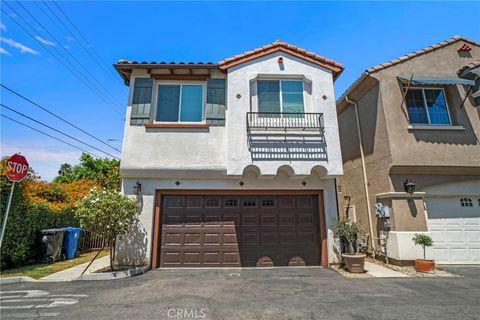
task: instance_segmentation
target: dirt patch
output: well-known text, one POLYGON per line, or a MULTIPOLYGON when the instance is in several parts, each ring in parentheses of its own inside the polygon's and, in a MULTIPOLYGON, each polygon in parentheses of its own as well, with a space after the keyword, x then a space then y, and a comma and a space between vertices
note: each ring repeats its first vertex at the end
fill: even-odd
POLYGON ((113 270, 108 266, 95 271, 94 273, 107 273, 111 272, 120 271, 129 270, 129 268, 127 267, 115 267, 115 270, 113 270))
POLYGON ((390 269, 396 271, 403 273, 411 277, 431 278, 446 277, 461 277, 461 276, 448 272, 442 268, 437 267, 433 273, 427 273, 417 272, 413 266, 398 266, 384 263, 378 260, 375 260, 370 257, 369 256, 366 260, 372 263, 374 263, 390 269))
POLYGON ((346 278, 367 278, 371 278, 373 277, 365 272, 363 273, 352 273, 348 272, 345 268, 340 266, 341 265, 332 265, 331 268, 346 278))

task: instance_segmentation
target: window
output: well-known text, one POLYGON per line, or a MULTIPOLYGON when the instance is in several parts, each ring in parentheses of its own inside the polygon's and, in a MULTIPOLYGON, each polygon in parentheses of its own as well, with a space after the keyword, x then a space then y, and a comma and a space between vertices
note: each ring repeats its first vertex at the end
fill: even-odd
POLYGON ((203 118, 203 103, 204 89, 203 85, 191 84, 161 84, 158 86, 157 105, 156 116, 155 120, 161 122, 200 122, 203 118))
POLYGON ((409 119, 411 124, 443 125, 450 125, 451 123, 445 96, 444 89, 416 88, 410 88, 406 95, 406 101, 409 119))
POLYGON ((461 198, 460 201, 461 207, 473 207, 473 204, 472 199, 468 198, 461 198))
POLYGON ((258 111, 268 113, 304 113, 303 82, 298 80, 257 80, 258 102, 258 111))

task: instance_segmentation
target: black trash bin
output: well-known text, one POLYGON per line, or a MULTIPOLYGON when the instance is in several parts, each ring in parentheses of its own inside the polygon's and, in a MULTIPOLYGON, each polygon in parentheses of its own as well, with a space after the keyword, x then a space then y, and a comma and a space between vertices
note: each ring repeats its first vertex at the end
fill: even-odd
POLYGON ((65 258, 62 254, 62 248, 64 237, 65 229, 48 229, 40 231, 41 252, 40 260, 46 263, 52 263, 59 260, 63 260, 65 258))

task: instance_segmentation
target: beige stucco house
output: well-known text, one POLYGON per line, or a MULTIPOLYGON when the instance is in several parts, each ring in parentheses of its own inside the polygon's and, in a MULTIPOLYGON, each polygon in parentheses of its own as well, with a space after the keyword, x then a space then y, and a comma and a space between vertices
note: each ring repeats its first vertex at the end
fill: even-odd
POLYGON ((421 248, 415 247, 411 239, 415 233, 427 233, 434 239, 434 246, 427 251, 427 258, 434 259, 439 263, 480 263, 480 117, 479 80, 480 43, 456 35, 450 39, 366 70, 337 101, 337 110, 344 171, 344 175, 338 178, 338 200, 341 214, 361 222, 370 235, 369 243, 375 254, 388 258, 390 262, 402 264, 423 256, 421 248), (416 188, 412 194, 405 192, 413 184, 416 188))

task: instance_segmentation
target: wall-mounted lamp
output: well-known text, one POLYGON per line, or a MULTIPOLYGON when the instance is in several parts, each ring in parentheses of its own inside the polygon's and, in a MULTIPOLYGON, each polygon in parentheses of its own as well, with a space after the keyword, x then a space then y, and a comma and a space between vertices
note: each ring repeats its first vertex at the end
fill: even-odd
POLYGON ((279 64, 282 64, 283 62, 283 57, 278 57, 278 60, 277 60, 279 64))
POLYGON ((141 191, 141 183, 137 180, 138 181, 134 184, 133 189, 133 193, 136 195, 140 195, 141 191))
POLYGON ((415 192, 415 188, 416 188, 415 184, 409 179, 407 179, 404 183, 404 188, 405 192, 410 194, 411 195, 415 192))

